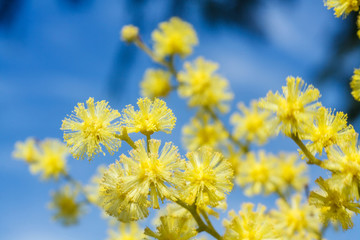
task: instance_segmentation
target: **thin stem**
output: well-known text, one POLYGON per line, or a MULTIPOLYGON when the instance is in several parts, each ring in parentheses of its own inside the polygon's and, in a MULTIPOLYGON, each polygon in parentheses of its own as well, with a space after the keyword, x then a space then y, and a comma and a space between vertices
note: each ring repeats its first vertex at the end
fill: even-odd
POLYGON ((176 203, 179 205, 189 211, 194 218, 198 225, 199 226, 197 230, 199 233, 204 231, 208 233, 214 237, 216 239, 221 240, 222 238, 219 233, 215 230, 209 219, 205 220, 210 222, 210 224, 206 225, 197 211, 195 205, 190 205, 184 202, 177 198, 176 203))
POLYGON ((321 160, 316 158, 308 149, 303 143, 300 138, 296 135, 295 134, 291 134, 291 138, 300 148, 308 159, 307 163, 312 165, 316 165, 321 166, 322 162, 321 160))
POLYGON ((115 137, 120 139, 126 142, 134 149, 136 149, 136 146, 134 142, 128 135, 127 131, 125 127, 124 128, 123 126, 122 131, 120 135, 119 134, 115 134, 115 137))
POLYGON ((150 134, 146 134, 146 138, 147 148, 147 152, 150 153, 150 143, 151 135, 150 134))
POLYGON ((215 231, 216 231, 209 218, 207 214, 204 210, 199 211, 201 212, 201 214, 204 218, 208 226, 214 230, 215 231))
POLYGON ((155 56, 153 52, 149 47, 145 45, 143 41, 142 42, 139 38, 135 40, 135 44, 141 49, 155 62, 166 67, 169 67, 169 63, 168 63, 162 59, 155 56))
POLYGON ((249 147, 247 143, 246 145, 242 143, 233 136, 230 131, 226 128, 224 124, 221 120, 212 109, 208 108, 204 108, 210 115, 213 119, 214 120, 220 123, 225 131, 226 131, 228 135, 230 140, 235 144, 245 153, 249 152, 249 147))

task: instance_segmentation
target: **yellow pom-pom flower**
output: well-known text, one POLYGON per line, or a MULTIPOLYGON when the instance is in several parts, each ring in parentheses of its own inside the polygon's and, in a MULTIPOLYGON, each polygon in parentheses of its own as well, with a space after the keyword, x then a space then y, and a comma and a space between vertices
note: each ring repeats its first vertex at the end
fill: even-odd
POLYGON ((355 100, 360 101, 360 68, 354 70, 354 75, 353 73, 352 79, 350 83, 350 88, 351 86, 352 91, 351 93, 355 100))
POLYGON ((122 188, 124 192, 126 192, 128 198, 134 201, 144 196, 150 196, 150 200, 153 208, 159 209, 159 202, 160 198, 162 201, 166 198, 173 199, 176 195, 175 188, 177 188, 184 182, 179 177, 180 171, 184 169, 184 160, 181 159, 177 147, 170 142, 166 143, 159 153, 159 149, 162 141, 158 140, 150 139, 147 152, 146 147, 145 140, 139 140, 135 143, 136 149, 129 151, 130 157, 125 156, 124 154, 120 156, 120 160, 126 170, 126 177, 123 178, 122 188))
POLYGON ((148 208, 150 204, 146 196, 140 196, 138 199, 132 200, 127 197, 127 192, 123 188, 123 183, 125 175, 125 171, 118 160, 115 163, 110 165, 108 169, 104 173, 104 175, 100 184, 99 202, 107 214, 116 218, 120 221, 123 222, 137 221, 138 220, 143 219, 149 215, 148 208))
POLYGON ((178 79, 180 83, 178 91, 180 96, 186 98, 190 98, 188 103, 190 107, 199 106, 212 109, 216 109, 222 112, 228 111, 228 106, 227 102, 233 98, 233 94, 230 92, 229 87, 228 81, 226 79, 215 73, 218 68, 218 64, 208 61, 201 57, 199 57, 192 63, 186 62, 184 65, 185 71, 178 72, 178 79))
POLYGON ((230 220, 224 220, 223 224, 225 228, 224 240, 273 240, 282 239, 275 230, 272 222, 270 218, 265 214, 266 207, 260 204, 258 206, 256 210, 254 210, 254 204, 250 203, 243 203, 238 215, 233 211, 229 212, 230 220))
POLYGON ((176 119, 171 109, 168 108, 163 100, 157 98, 153 101, 148 98, 140 98, 137 103, 139 110, 135 111, 133 106, 129 105, 123 110, 123 114, 121 120, 122 124, 127 128, 127 133, 139 132, 145 135, 150 135, 158 131, 162 131, 170 134, 175 125, 176 119))
POLYGON ((159 24, 159 29, 154 30, 152 34, 152 39, 154 42, 154 47, 153 45, 155 55, 159 57, 159 58, 163 58, 167 56, 172 55, 178 54, 182 57, 186 57, 192 53, 193 46, 198 44, 198 40, 195 32, 191 24, 183 21, 177 17, 173 17, 167 22, 163 22, 159 24))
POLYGON ((333 145, 341 145, 344 143, 348 142, 354 133, 354 129, 351 125, 347 126, 347 115, 342 112, 337 112, 336 115, 332 113, 331 109, 327 109, 323 107, 321 107, 316 114, 312 125, 306 127, 304 131, 305 133, 302 139, 307 139, 311 141, 307 146, 310 152, 315 155, 317 153, 321 155, 324 148, 327 149, 333 145))
POLYGON ((115 120, 120 117, 120 113, 116 110, 111 109, 107 102, 103 100, 95 103, 93 98, 90 98, 86 101, 87 109, 83 103, 78 103, 73 112, 69 117, 64 119, 61 128, 64 132, 64 139, 74 158, 79 159, 83 159, 85 154, 86 154, 90 161, 97 153, 103 152, 100 143, 104 146, 111 155, 121 146, 121 140, 115 136, 121 131, 120 122, 115 120))
POLYGON ((231 117, 230 122, 235 126, 234 133, 234 137, 238 139, 243 139, 249 142, 254 142, 258 144, 264 144, 273 133, 272 129, 270 124, 268 124, 269 118, 271 114, 269 111, 265 111, 259 108, 257 102, 253 101, 248 109, 243 103, 239 103, 238 107, 241 113, 234 113, 231 117))
POLYGON ((276 167, 276 171, 273 173, 280 178, 280 183, 278 187, 278 190, 285 195, 289 195, 288 194, 292 188, 293 189, 299 192, 303 191, 309 180, 306 174, 307 172, 307 165, 303 162, 298 162, 298 154, 280 153, 276 158, 278 163, 278 167, 276 167))
POLYGON ((244 195, 250 196, 260 194, 260 193, 269 194, 279 190, 278 188, 281 186, 281 180, 277 174, 274 174, 278 168, 277 160, 274 156, 269 154, 265 154, 265 152, 261 151, 258 153, 258 157, 252 152, 248 153, 244 162, 241 163, 242 168, 238 169, 238 174, 236 177, 236 183, 245 188, 244 195))
POLYGON ((332 173, 332 178, 334 179, 334 183, 341 188, 345 188, 349 195, 349 196, 358 200, 360 199, 359 185, 360 181, 360 149, 358 143, 358 135, 354 134, 352 138, 345 144, 341 147, 337 146, 331 146, 328 152, 328 160, 323 162, 322 167, 331 171, 332 173))
POLYGON ((221 122, 217 121, 210 124, 210 116, 206 114, 201 114, 191 120, 190 124, 184 126, 182 130, 183 138, 183 143, 187 150, 194 151, 203 146, 209 146, 207 147, 217 148, 224 144, 228 138, 228 134, 225 130, 221 122))
POLYGON ((310 194, 309 201, 310 204, 316 206, 320 210, 321 214, 320 213, 321 218, 324 223, 331 221, 335 224, 340 223, 343 229, 346 230, 353 227, 353 223, 351 217, 352 212, 359 214, 360 212, 360 204, 349 198, 349 196, 346 191, 335 186, 337 180, 325 180, 321 177, 315 181, 320 188, 320 189, 316 191, 312 191, 310 194))
POLYGON ((78 190, 70 187, 70 185, 66 185, 58 191, 52 194, 52 201, 49 205, 49 209, 55 209, 55 213, 53 217, 54 219, 59 221, 65 225, 72 225, 77 223, 80 215, 84 213, 83 205, 76 201, 78 194, 78 190))
POLYGON ((297 236, 302 236, 306 239, 318 239, 320 232, 320 220, 318 216, 318 210, 313 206, 311 206, 307 203, 301 203, 302 199, 301 195, 297 194, 292 197, 290 204, 283 199, 277 199, 277 205, 280 210, 274 210, 270 213, 274 222, 275 228, 280 232, 284 233, 284 239, 292 239, 297 236))
POLYGON ((183 177, 187 185, 181 190, 182 199, 190 205, 195 203, 197 206, 201 208, 207 205, 214 207, 219 206, 220 201, 224 200, 227 194, 231 191, 233 186, 232 182, 233 176, 231 165, 219 152, 214 152, 210 147, 203 147, 198 150, 193 152, 190 152, 186 155, 189 160, 186 164, 186 168, 183 177))
POLYGON ((360 2, 357 0, 324 0, 324 5, 329 9, 333 8, 334 9, 334 13, 336 17, 341 17, 341 16, 345 17, 350 13, 353 11, 358 11, 359 9, 360 2))
POLYGON ((12 154, 12 155, 14 158, 23 160, 28 163, 31 163, 29 164, 36 162, 39 158, 39 154, 40 156, 39 150, 37 146, 36 140, 33 138, 29 138, 24 141, 26 142, 20 142, 20 141, 15 143, 15 148, 12 154))
POLYGON ((131 25, 127 25, 123 27, 121 31, 121 39, 126 42, 130 43, 133 42, 138 38, 139 34, 139 29, 135 26, 131 25))
POLYGON ((308 87, 300 77, 295 78, 291 76, 287 78, 287 86, 282 87, 283 94, 276 92, 275 94, 270 91, 265 98, 261 99, 259 106, 273 112, 275 115, 272 128, 277 128, 282 131, 285 135, 289 136, 292 134, 297 134, 301 135, 303 126, 312 123, 315 114, 321 103, 317 102, 320 96, 319 90, 310 85, 308 87))
POLYGON ((109 240, 136 240, 145 239, 145 235, 143 233, 143 229, 141 229, 137 223, 133 222, 129 223, 131 224, 124 223, 120 223, 118 229, 118 231, 110 230, 109 233, 109 237, 106 239, 109 240))
POLYGON ((358 27, 357 34, 358 38, 360 39, 360 12, 357 18, 357 29, 358 27))
POLYGON ((61 140, 55 139, 46 139, 40 143, 40 153, 37 161, 31 164, 30 167, 31 172, 35 174, 41 172, 43 179, 51 179, 49 178, 57 179, 61 175, 66 175, 67 172, 66 159, 69 154, 68 150, 65 144, 60 141, 61 140))
POLYGON ((151 98, 152 99, 161 97, 165 97, 168 95, 171 90, 171 86, 170 82, 171 74, 170 72, 159 69, 155 70, 156 69, 150 69, 146 71, 146 72, 142 82, 140 84, 142 96, 151 98))

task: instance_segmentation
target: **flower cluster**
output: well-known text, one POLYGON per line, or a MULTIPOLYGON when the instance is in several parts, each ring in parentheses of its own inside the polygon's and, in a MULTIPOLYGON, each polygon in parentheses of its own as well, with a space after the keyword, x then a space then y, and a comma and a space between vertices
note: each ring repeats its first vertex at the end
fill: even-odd
MULTIPOLYGON (((324 233, 331 223, 346 230, 354 226, 352 217, 360 212, 360 148, 356 131, 348 122, 347 114, 323 106, 320 100, 320 91, 312 85, 307 85, 302 78, 289 76, 281 92, 269 91, 265 97, 252 101, 248 107, 243 103, 238 103, 238 112, 231 114, 229 121, 234 128, 229 132, 227 123, 223 122, 233 97, 227 80, 218 73, 218 64, 199 57, 191 62, 185 62, 182 70, 177 71, 175 61, 189 56, 198 42, 196 32, 190 24, 176 17, 160 24, 152 34, 153 46, 149 47, 142 41, 137 27, 130 25, 123 27, 120 38, 127 43, 134 43, 163 68, 147 70, 140 85, 143 98, 138 99, 136 108, 132 105, 125 106, 121 111, 111 108, 105 100, 96 102, 92 97, 84 103, 78 103, 73 112, 63 120, 61 128, 65 144, 55 139, 38 140, 31 138, 15 144, 14 157, 28 163, 33 173, 41 173, 44 179, 62 180, 67 182, 60 190, 52 194, 52 200, 49 207, 55 211, 54 218, 65 225, 75 224, 84 212, 84 204, 92 204, 101 208, 104 213, 116 223, 117 231, 109 230, 109 240, 127 240, 148 238, 162 240, 192 240, 204 231, 214 238, 227 240, 324 239, 324 233), (117 160, 106 166, 101 166, 88 185, 84 186, 71 177, 66 166, 66 159, 70 152, 75 159, 92 159, 105 148, 111 155, 120 152, 122 143, 128 144, 132 148, 126 153, 119 153, 117 160), (260 204, 255 208, 253 203, 243 203, 239 212, 231 210, 228 219, 223 220, 224 234, 220 234, 211 222, 212 217, 220 218, 219 210, 227 210, 227 200, 234 187, 240 186, 248 198, 254 195, 272 195, 277 197, 277 209, 268 209, 260 204), (171 134, 177 120, 173 111, 163 99, 169 95, 176 90, 179 96, 186 99, 188 106, 197 113, 182 129, 183 147, 189 152, 182 154, 180 149, 172 142, 161 140, 159 132, 171 134), (292 140, 299 148, 299 153, 286 153, 270 154, 259 148, 280 133, 292 140), (315 181, 319 188, 309 191, 308 165, 316 165, 329 172, 327 180, 320 177, 315 181), (143 229, 135 222, 148 217, 153 210, 161 209, 154 221, 157 230, 148 227, 143 229)), ((345 16, 351 12, 359 10, 359 2, 355 0, 326 0, 325 5, 335 10, 336 16, 345 16)), ((355 99, 360 99, 360 70, 356 69, 350 85, 355 99)))

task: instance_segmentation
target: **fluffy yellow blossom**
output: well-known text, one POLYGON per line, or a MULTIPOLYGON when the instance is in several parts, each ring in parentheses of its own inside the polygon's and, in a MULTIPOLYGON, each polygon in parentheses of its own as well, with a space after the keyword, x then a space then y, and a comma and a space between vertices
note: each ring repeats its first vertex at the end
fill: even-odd
POLYGON ((321 214, 322 221, 326 224, 329 220, 335 223, 340 223, 343 229, 345 230, 353 227, 353 223, 351 217, 351 211, 357 214, 360 213, 360 204, 349 198, 348 194, 341 189, 340 189, 333 185, 335 181, 333 179, 331 182, 320 177, 320 178, 315 181, 319 186, 321 190, 315 191, 310 192, 309 204, 316 206, 320 210, 321 214))
POLYGON ((305 132, 303 139, 311 140, 307 146, 310 152, 315 155, 317 153, 322 154, 323 148, 328 149, 328 147, 335 144, 340 145, 350 140, 351 136, 354 134, 354 130, 352 126, 347 124, 347 115, 342 112, 337 112, 336 115, 329 109, 321 107, 315 116, 314 121, 312 125, 306 127, 305 132))
POLYGON ((208 61, 199 56, 193 63, 186 62, 184 65, 185 71, 181 71, 178 75, 178 79, 180 83, 179 88, 179 96, 186 98, 190 98, 188 103, 190 107, 200 106, 213 109, 217 109, 223 112, 228 111, 228 104, 227 102, 233 98, 233 94, 229 91, 229 85, 227 80, 216 73, 215 73, 218 68, 218 64, 208 61))
POLYGON ((95 175, 91 178, 90 183, 86 186, 85 187, 85 191, 87 199, 87 200, 96 205, 100 205, 100 201, 99 196, 100 192, 103 191, 103 186, 100 185, 103 176, 105 171, 106 171, 106 166, 102 165, 100 165, 97 169, 97 171, 95 175))
POLYGON ((336 17, 340 17, 341 16, 345 17, 350 13, 353 11, 358 11, 359 9, 360 2, 357 0, 324 0, 324 2, 325 6, 329 9, 333 8, 334 9, 334 13, 336 17))
POLYGON ((227 147, 227 152, 225 155, 225 156, 232 166, 234 176, 237 176, 239 172, 239 171, 243 166, 242 162, 243 160, 242 158, 244 154, 241 150, 235 150, 233 146, 229 144, 227 147))
POLYGON ((232 190, 233 184, 232 185, 233 174, 230 163, 226 159, 225 160, 220 152, 214 152, 210 147, 202 147, 195 152, 190 152, 186 155, 189 160, 186 164, 186 168, 183 177, 187 184, 181 190, 182 198, 190 205, 195 203, 200 208, 207 205, 214 207, 219 206, 220 201, 224 200, 227 194, 232 190))
POLYGON ((274 174, 278 175, 280 179, 281 183, 278 187, 281 192, 287 196, 290 191, 290 187, 299 192, 303 191, 308 183, 309 179, 306 175, 307 171, 307 165, 303 162, 298 162, 298 154, 293 154, 281 153, 276 157, 278 160, 278 166, 274 172, 274 174))
POLYGON ((69 154, 68 150, 65 144, 60 141, 61 140, 55 139, 46 139, 40 143, 40 152, 38 160, 31 164, 30 169, 32 173, 36 173, 41 172, 44 179, 52 178, 57 179, 61 175, 65 175, 67 172, 66 159, 69 154))
POLYGON ((243 203, 238 215, 233 211, 229 212, 230 220, 224 220, 223 224, 225 228, 224 240, 274 240, 281 239, 275 230, 272 222, 266 214, 266 207, 260 204, 255 211, 253 210, 254 206, 252 203, 243 203))
POLYGON ((152 99, 160 97, 165 97, 168 95, 172 88, 170 83, 171 73, 167 71, 159 69, 155 70, 156 69, 150 69, 145 72, 145 75, 140 85, 141 89, 141 95, 145 97, 148 97, 152 99))
POLYGON ((324 161, 322 167, 331 171, 332 173, 332 179, 334 179, 334 183, 340 188, 344 188, 348 192, 349 196, 358 200, 360 199, 359 187, 360 179, 360 149, 358 143, 358 135, 356 134, 345 144, 341 147, 337 146, 331 146, 327 154, 328 160, 324 161))
POLYGON ((77 202, 76 199, 78 195, 78 190, 70 187, 70 185, 66 185, 57 192, 52 193, 52 201, 49 205, 49 209, 55 209, 54 220, 58 220, 65 225, 69 225, 76 224, 80 215, 84 213, 83 207, 81 203, 77 202))
POLYGON ((122 187, 123 191, 127 193, 127 198, 128 198, 134 201, 144 196, 150 196, 150 200, 153 208, 159 208, 159 200, 176 197, 175 188, 178 188, 182 184, 182 180, 178 176, 184 168, 184 160, 180 158, 177 147, 170 142, 166 143, 159 153, 159 149, 162 141, 151 139, 149 143, 149 148, 147 152, 146 147, 145 140, 139 140, 135 143, 136 148, 129 152, 130 157, 125 156, 124 154, 120 156, 120 160, 123 166, 126 171, 126 175, 123 179, 122 187))
POLYGON ((357 34, 358 38, 360 39, 360 12, 357 18, 357 29, 358 27, 357 34))
POLYGON ((27 162, 28 163, 33 163, 37 161, 39 157, 39 150, 37 146, 36 140, 33 138, 27 138, 24 143, 19 141, 15 143, 15 148, 12 154, 12 155, 14 158, 23 160, 27 162))
POLYGON ((246 157, 245 161, 241 162, 243 167, 239 169, 238 175, 236 177, 236 182, 241 186, 245 188, 244 195, 250 196, 262 193, 269 194, 279 190, 278 188, 281 184, 281 180, 277 174, 275 174, 278 167, 277 160, 273 155, 267 154, 261 150, 258 154, 258 159, 254 152, 248 153, 246 157))
MULTIPOLYGON (((353 73, 352 79, 350 83, 350 86, 352 90, 351 95, 356 99, 354 100, 360 101, 360 68, 354 70, 354 75, 353 73)), ((360 17, 359 18, 360 20, 360 17)))
POLYGON ((123 115, 121 119, 122 124, 127 128, 128 133, 136 132, 140 132, 145 135, 150 135, 158 131, 162 131, 170 134, 175 125, 176 119, 171 109, 168 108, 163 100, 157 98, 153 101, 147 98, 140 98, 137 103, 139 110, 135 111, 133 105, 128 105, 123 111, 123 115))
POLYGON ((307 203, 301 203, 302 199, 301 195, 297 194, 292 197, 290 204, 283 199, 277 199, 277 205, 280 210, 274 210, 270 213, 274 222, 275 228, 280 232, 284 233, 284 238, 290 240, 297 236, 302 236, 306 239, 317 239, 320 232, 320 220, 318 217, 318 213, 317 209, 313 206, 311 206, 307 203))
POLYGON ((123 188, 123 183, 126 171, 124 170, 119 161, 114 162, 116 163, 110 165, 109 167, 104 173, 100 186, 99 201, 102 207, 106 212, 108 214, 118 219, 119 221, 124 222, 136 221, 147 217, 149 213, 148 208, 150 204, 146 196, 141 196, 137 200, 132 200, 127 197, 127 192, 123 188))
POLYGON ((268 124, 268 120, 272 112, 261 110, 256 101, 252 101, 250 106, 248 109, 243 103, 239 103, 238 106, 240 113, 234 113, 231 117, 230 122, 235 126, 234 133, 233 132, 235 138, 247 140, 245 141, 249 142, 255 142, 258 144, 264 144, 273 133, 274 133, 270 127, 272 126, 268 124))
POLYGON ((157 228, 157 232, 153 232, 150 228, 146 228, 145 230, 145 234, 155 239, 162 240, 187 240, 191 239, 198 234, 195 228, 196 227, 189 227, 189 223, 190 219, 186 217, 182 217, 176 218, 169 216, 163 216, 159 218, 161 223, 157 228))
POLYGON ((276 92, 275 94, 270 91, 265 98, 261 99, 259 105, 263 108, 271 111, 276 114, 271 128, 277 128, 282 131, 286 135, 297 134, 301 134, 303 126, 312 123, 315 114, 321 103, 317 102, 320 96, 319 90, 310 85, 308 87, 300 77, 295 78, 291 76, 287 78, 287 86, 282 87, 283 94, 276 92))
POLYGON ((109 237, 106 239, 109 240, 139 240, 144 239, 145 235, 143 233, 143 229, 141 229, 137 223, 133 222, 129 223, 131 224, 120 223, 119 228, 118 226, 118 231, 110 230, 109 233, 109 237))
POLYGON ((204 146, 208 146, 213 148, 217 148, 225 143, 228 137, 228 133, 225 130, 221 122, 217 121, 210 123, 211 120, 209 114, 199 114, 197 117, 193 118, 189 124, 184 126, 182 130, 183 138, 183 143, 187 150, 192 151, 196 150, 200 147, 204 146))
POLYGON ((121 33, 120 35, 122 40, 129 43, 133 42, 137 39, 139 34, 139 29, 135 26, 131 25, 127 25, 122 28, 121 33))
POLYGON ((102 151, 101 143, 111 155, 121 146, 121 141, 115 135, 120 132, 121 129, 119 121, 114 122, 114 120, 120 117, 120 113, 116 110, 111 109, 107 102, 103 100, 95 103, 93 98, 90 98, 86 101, 87 109, 83 103, 78 103, 73 112, 69 117, 64 119, 61 128, 64 132, 64 139, 74 158, 79 159, 83 159, 85 153, 90 161, 94 156, 102 151))
POLYGON ((159 24, 159 29, 154 30, 152 34, 152 39, 154 42, 154 52, 159 58, 163 58, 167 56, 172 55, 178 54, 182 57, 185 57, 191 54, 193 46, 198 44, 198 40, 195 32, 191 24, 183 21, 177 17, 173 17, 167 22, 163 22, 159 24))

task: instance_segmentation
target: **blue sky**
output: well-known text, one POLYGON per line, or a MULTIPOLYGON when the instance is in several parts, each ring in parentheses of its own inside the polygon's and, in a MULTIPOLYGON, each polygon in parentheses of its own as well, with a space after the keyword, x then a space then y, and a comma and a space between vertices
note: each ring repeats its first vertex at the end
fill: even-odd
MULTIPOLYGON (((124 24, 129 24, 129 15, 124 9, 123 2, 114 0, 96 1, 79 11, 73 11, 59 6, 58 1, 47 1, 34 0, 27 1, 11 33, 0 32, 0 124, 1 128, 0 145, 0 186, 2 190, 0 197, 0 239, 9 240, 41 240, 106 239, 106 223, 101 218, 97 209, 90 209, 78 226, 66 228, 51 220, 51 213, 45 208, 50 199, 49 192, 59 186, 55 183, 41 182, 38 177, 30 174, 26 165, 11 158, 14 142, 33 136, 40 138, 52 137, 61 138, 63 134, 60 130, 61 120, 72 111, 77 102, 83 102, 90 96, 98 100, 107 99, 113 108, 121 109, 128 104, 134 104, 139 96, 138 85, 146 68, 155 66, 143 53, 135 50, 136 60, 130 72, 126 77, 126 84, 121 85, 116 95, 109 93, 109 76, 117 50, 121 44, 119 40, 119 31, 124 24)), ((256 13, 265 33, 265 39, 243 29, 237 30, 230 26, 220 25, 212 29, 199 18, 197 3, 189 4, 185 19, 193 24, 198 33, 200 44, 195 50, 190 60, 200 55, 210 60, 217 61, 220 65, 220 73, 229 80, 236 97, 232 104, 233 110, 236 103, 240 101, 247 103, 252 99, 264 96, 268 90, 279 90, 288 75, 302 76, 307 83, 312 83, 317 69, 327 58, 331 49, 331 38, 347 22, 334 18, 331 11, 326 10, 322 0, 300 0, 286 5, 273 1, 265 1, 256 13)), ((181 126, 186 123, 194 112, 187 110, 186 104, 174 93, 166 100, 178 119, 176 128, 170 137, 159 133, 159 138, 173 141, 176 145, 180 145, 181 126)), ((97 165, 111 163, 116 157, 105 157, 99 156, 91 163, 69 159, 70 172, 76 178, 85 183, 96 170, 97 165)), ((146 28, 141 30, 145 40, 149 40, 150 33, 160 21, 166 20, 161 10, 166 1, 157 0, 148 5, 148 11, 144 17, 147 23, 146 28)), ((340 97, 346 89, 342 89, 335 85, 317 85, 323 95, 322 100, 324 105, 341 110, 344 103, 340 97)), ((275 153, 282 150, 296 151, 295 144, 282 137, 265 146, 266 150, 275 153)), ((360 234, 358 217, 354 229, 345 233, 328 231, 327 240, 348 239, 360 234)), ((241 202, 247 200, 237 188, 229 198, 229 209, 238 210, 241 202)), ((255 197, 249 200, 274 205, 274 197, 264 198, 255 197)), ((316 169, 311 169, 311 176, 313 180, 320 172, 316 169)), ((125 153, 129 148, 125 147, 120 150, 125 153)), ((216 222, 217 227, 221 228, 221 222, 216 222)), ((224 120, 228 121, 228 116, 224 116, 224 120)), ((358 66, 347 66, 351 69, 358 66)))

